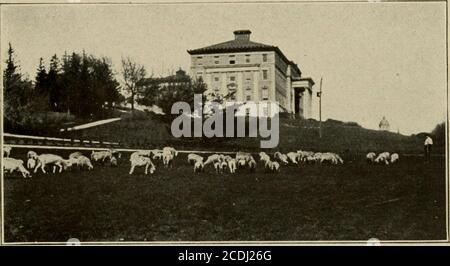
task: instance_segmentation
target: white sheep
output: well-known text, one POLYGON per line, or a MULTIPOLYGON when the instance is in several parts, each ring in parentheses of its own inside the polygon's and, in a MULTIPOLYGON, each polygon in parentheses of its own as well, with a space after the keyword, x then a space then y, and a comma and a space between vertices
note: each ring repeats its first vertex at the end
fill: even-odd
POLYGON ((260 157, 260 161, 265 162, 269 160, 270 160, 269 154, 268 156, 265 152, 260 152, 259 155, 260 157))
POLYGON ((377 155, 373 152, 368 152, 370 153, 367 153, 366 157, 366 161, 369 163, 374 163, 376 156, 377 155))
POLYGON ((28 158, 27 161, 27 168, 30 169, 34 169, 36 165, 36 159, 30 158, 28 158))
POLYGON ((172 153, 164 153, 163 151, 163 163, 166 168, 171 167, 172 167, 172 163, 174 158, 174 154, 172 153))
POLYGON ((178 150, 177 152, 173 147, 164 147, 162 151, 167 154, 167 153, 171 153, 175 158, 178 154, 178 150))
POLYGON ((390 158, 390 153, 388 152, 382 152, 382 154, 381 152, 375 160, 375 163, 385 163, 387 165, 389 164, 390 158))
POLYGON ((251 154, 246 152, 237 152, 235 157, 236 161, 239 161, 243 159, 243 160, 248 161, 252 158, 253 158, 251 154))
POLYGON ((17 171, 21 173, 24 178, 31 177, 31 175, 29 171, 23 166, 23 160, 11 158, 8 157, 3 159, 3 168, 5 172, 12 173, 15 171, 17 171))
POLYGON ((284 164, 287 165, 289 163, 288 160, 288 159, 287 155, 283 154, 279 152, 275 152, 274 154, 274 158, 277 160, 278 160, 284 164))
POLYGON ((42 171, 42 172, 46 174, 45 167, 47 165, 53 165, 53 173, 57 172, 56 171, 56 167, 59 167, 59 173, 61 173, 63 169, 65 170, 72 165, 72 164, 71 160, 65 160, 60 156, 52 154, 42 154, 37 157, 37 164, 34 170, 35 174, 40 167, 42 171))
POLYGON ((291 162, 295 164, 298 164, 300 157, 300 155, 296 152, 290 152, 286 154, 286 155, 291 162))
POLYGON ((397 153, 393 153, 390 158, 390 163, 392 163, 390 164, 395 163, 399 161, 399 154, 397 153))
POLYGON ((199 161, 195 161, 194 166, 194 173, 199 172, 203 172, 204 168, 204 164, 202 160, 197 160, 199 161))
POLYGON ((28 151, 27 156, 27 158, 31 158, 36 160, 38 156, 38 154, 36 152, 32 151, 28 151))
POLYGON ((69 155, 69 159, 76 158, 81 157, 79 156, 83 156, 84 155, 80 152, 74 152, 69 155))
POLYGON ((154 150, 152 159, 157 160, 163 160, 164 154, 162 151, 155 151, 154 150))
POLYGON ((88 170, 92 170, 94 168, 89 158, 83 155, 79 155, 76 157, 69 158, 70 162, 71 160, 72 165, 75 165, 81 169, 82 169, 85 167, 87 167, 88 170))
POLYGON ((252 156, 251 158, 248 162, 247 160, 247 164, 251 172, 255 171, 256 167, 257 167, 257 163, 256 162, 253 158, 252 156))
POLYGON ((297 152, 299 155, 299 161, 306 162, 308 162, 308 157, 312 157, 314 156, 314 152, 310 151, 304 151, 298 150, 297 152))
POLYGON ((221 156, 218 154, 212 154, 214 155, 210 155, 207 159, 204 164, 205 166, 209 164, 213 164, 217 162, 221 163, 221 156))
POLYGON ((150 158, 144 156, 134 155, 136 156, 131 156, 130 160, 131 164, 131 168, 129 173, 130 175, 134 173, 135 167, 138 167, 145 166, 145 174, 148 174, 148 170, 152 175, 156 169, 155 165, 153 163, 150 158))
POLYGON ((8 145, 4 145, 3 148, 3 156, 5 157, 9 157, 12 149, 12 147, 8 145))
POLYGON ((266 162, 265 167, 267 169, 272 171, 273 172, 279 172, 280 166, 280 164, 278 162, 269 160, 269 161, 266 162))
POLYGON ((113 155, 111 150, 105 150, 103 151, 92 151, 91 155, 91 159, 94 163, 95 162, 101 161, 102 163, 105 162, 106 159, 111 159, 113 155))
POLYGON ((236 163, 236 159, 232 158, 227 161, 227 162, 230 173, 234 174, 236 171, 237 167, 236 163))

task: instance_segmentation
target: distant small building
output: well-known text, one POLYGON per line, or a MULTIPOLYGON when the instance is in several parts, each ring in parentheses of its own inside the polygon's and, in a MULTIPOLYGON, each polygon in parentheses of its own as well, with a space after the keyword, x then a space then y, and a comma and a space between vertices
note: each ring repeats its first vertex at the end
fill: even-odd
POLYGON ((379 124, 379 130, 389 131, 390 127, 388 120, 387 120, 384 115, 383 117, 379 124))
POLYGON ((147 83, 153 84, 157 84, 160 88, 166 86, 173 86, 185 84, 189 84, 190 80, 190 76, 185 71, 180 68, 178 71, 176 71, 175 75, 166 76, 166 77, 153 78, 149 78, 147 79, 147 83))

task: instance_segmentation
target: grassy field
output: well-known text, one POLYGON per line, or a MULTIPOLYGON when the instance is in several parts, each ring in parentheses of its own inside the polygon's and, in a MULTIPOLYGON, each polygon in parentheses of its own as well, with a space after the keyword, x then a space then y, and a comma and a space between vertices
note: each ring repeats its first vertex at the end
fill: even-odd
MULTIPOLYGON (((165 169, 159 165, 155 174, 145 176, 142 168, 130 177, 127 153, 117 167, 95 165, 94 171, 73 171, 60 174, 37 174, 27 180, 15 175, 4 178, 5 206, 5 242, 64 241, 75 237, 83 241, 224 241, 335 240, 366 240, 374 237, 383 240, 428 240, 445 239, 445 157, 437 157, 430 163, 424 163, 421 157, 403 157, 396 166, 367 165, 363 158, 338 166, 303 165, 283 167, 279 174, 265 173, 260 165, 254 174, 244 169, 233 175, 228 174, 218 175, 210 167, 203 173, 194 175, 183 154, 177 157, 172 169, 165 169)), ((16 158, 25 158, 25 150, 15 149, 11 155, 16 158)), ((70 151, 52 151, 65 157, 70 151)))

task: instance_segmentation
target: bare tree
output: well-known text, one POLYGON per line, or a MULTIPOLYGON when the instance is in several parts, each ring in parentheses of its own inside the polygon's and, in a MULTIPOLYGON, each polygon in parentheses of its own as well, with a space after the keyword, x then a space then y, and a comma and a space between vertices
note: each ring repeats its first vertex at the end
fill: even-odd
POLYGON ((131 104, 131 109, 134 110, 135 99, 137 94, 139 90, 143 85, 145 80, 146 72, 145 67, 133 61, 128 57, 126 59, 122 59, 122 71, 125 89, 130 95, 129 100, 131 104))

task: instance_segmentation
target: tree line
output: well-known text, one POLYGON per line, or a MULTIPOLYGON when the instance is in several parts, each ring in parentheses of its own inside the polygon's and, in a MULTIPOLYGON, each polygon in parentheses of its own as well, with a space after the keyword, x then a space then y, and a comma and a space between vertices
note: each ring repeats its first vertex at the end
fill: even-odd
POLYGON ((113 108, 126 103, 130 104, 133 111, 136 103, 147 106, 157 105, 168 115, 160 118, 165 121, 169 121, 172 104, 178 101, 193 102, 194 93, 204 94, 206 87, 202 80, 191 80, 178 84, 158 84, 152 76, 148 76, 144 66, 138 64, 129 58, 122 59, 121 78, 121 83, 116 79, 116 75, 113 71, 111 60, 105 57, 100 58, 84 53, 66 53, 61 56, 54 54, 46 65, 44 58, 40 58, 33 81, 21 74, 20 67, 16 59, 15 51, 9 43, 6 62, 6 67, 3 73, 4 103, 4 120, 5 132, 28 133, 40 133, 32 131, 44 131, 50 127, 59 127, 63 124, 74 120, 83 121, 111 117, 113 108), (125 92, 126 98, 121 92, 125 92))

